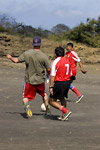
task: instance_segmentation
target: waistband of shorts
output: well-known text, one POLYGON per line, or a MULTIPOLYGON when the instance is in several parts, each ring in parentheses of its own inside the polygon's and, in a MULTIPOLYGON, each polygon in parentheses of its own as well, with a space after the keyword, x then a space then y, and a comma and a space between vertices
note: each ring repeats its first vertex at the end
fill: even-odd
POLYGON ((70 80, 66 80, 68 81, 55 81, 55 83, 67 83, 65 82, 70 83, 70 80))

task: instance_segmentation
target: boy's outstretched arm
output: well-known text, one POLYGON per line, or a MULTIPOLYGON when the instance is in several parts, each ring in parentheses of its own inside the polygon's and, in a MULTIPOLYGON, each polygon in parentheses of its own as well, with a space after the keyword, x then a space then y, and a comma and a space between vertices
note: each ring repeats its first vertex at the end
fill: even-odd
POLYGON ((81 60, 79 63, 80 68, 82 73, 86 74, 87 72, 88 71, 84 70, 81 60))
POLYGON ((12 62, 17 63, 19 62, 17 58, 15 57, 10 56, 12 55, 7 54, 6 57, 12 61, 12 62))

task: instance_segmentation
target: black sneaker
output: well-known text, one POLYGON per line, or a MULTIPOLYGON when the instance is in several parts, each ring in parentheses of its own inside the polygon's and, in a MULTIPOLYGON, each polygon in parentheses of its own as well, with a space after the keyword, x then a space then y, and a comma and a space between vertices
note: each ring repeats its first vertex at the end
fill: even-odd
POLYGON ((81 95, 81 96, 77 98, 79 99, 75 102, 78 103, 82 100, 82 99, 84 96, 85 95, 81 95))
POLYGON ((68 111, 68 112, 63 115, 65 116, 62 116, 62 120, 64 121, 65 120, 70 116, 72 112, 69 110, 68 111))

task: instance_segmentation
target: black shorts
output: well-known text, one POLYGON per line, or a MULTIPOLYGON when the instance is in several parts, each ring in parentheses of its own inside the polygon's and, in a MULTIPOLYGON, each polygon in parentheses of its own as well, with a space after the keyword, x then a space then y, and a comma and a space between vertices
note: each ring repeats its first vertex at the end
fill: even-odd
POLYGON ((76 80, 76 77, 75 76, 71 76, 71 80, 76 80))
POLYGON ((54 84, 53 91, 53 95, 50 95, 50 99, 51 98, 62 100, 64 96, 65 97, 67 98, 68 97, 68 93, 70 85, 70 81, 56 81, 54 84))

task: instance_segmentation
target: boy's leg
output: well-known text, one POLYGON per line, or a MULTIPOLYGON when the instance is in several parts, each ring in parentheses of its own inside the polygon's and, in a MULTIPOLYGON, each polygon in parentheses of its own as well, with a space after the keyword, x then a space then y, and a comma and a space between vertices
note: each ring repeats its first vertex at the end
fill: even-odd
POLYGON ((42 96, 43 100, 44 103, 46 108, 46 112, 49 110, 48 105, 48 95, 46 93, 45 87, 45 83, 43 83, 41 84, 36 86, 36 92, 42 96))
POLYGON ((49 100, 49 104, 55 108, 60 110, 60 112, 61 110, 64 115, 62 119, 62 120, 66 120, 66 118, 68 118, 71 113, 72 112, 68 110, 63 106, 61 105, 57 102, 56 101, 57 99, 50 98, 49 100))
POLYGON ((76 88, 76 87, 71 84, 73 83, 70 84, 70 88, 77 96, 78 97, 82 96, 81 95, 77 89, 76 88))
POLYGON ((23 98, 23 103, 24 105, 29 102, 28 98, 23 98))
POLYGON ((55 101, 58 99, 49 98, 49 104, 53 107, 57 109, 59 109, 61 105, 57 102, 55 101))
POLYGON ((77 96, 78 97, 82 96, 81 95, 78 90, 77 90, 75 86, 73 86, 72 82, 73 84, 73 80, 76 80, 76 77, 75 76, 71 76, 71 79, 70 88, 77 96))
POLYGON ((31 118, 32 116, 32 112, 29 104, 29 100, 26 98, 23 99, 23 103, 25 106, 25 108, 24 108, 26 112, 26 116, 27 118, 31 118))
POLYGON ((51 112, 49 106, 48 108, 48 104, 49 98, 48 100, 48 96, 45 92, 45 96, 41 98, 43 98, 44 105, 45 103, 46 110, 45 115, 51 115, 51 112))
POLYGON ((46 109, 47 112, 48 106, 48 96, 45 92, 45 96, 41 98, 43 98, 43 101, 45 105, 46 109))
MULTIPOLYGON (((63 98, 61 101, 61 105, 65 107, 66 109, 66 100, 63 98)), ((62 117, 64 117, 64 113, 62 113, 62 115, 57 118, 60 120, 62 120, 62 117)), ((67 119, 68 121, 68 118, 67 119)))
POLYGON ((70 85, 70 89, 77 95, 78 99, 76 102, 77 103, 79 103, 83 97, 85 95, 83 95, 77 90, 75 86, 72 85, 72 82, 70 85))
POLYGON ((66 109, 66 100, 63 98, 61 101, 61 105, 65 107, 66 109))
POLYGON ((30 85, 29 83, 25 83, 23 93, 23 98, 24 96, 23 101, 24 106, 25 104, 25 109, 27 117, 30 118, 32 117, 32 113, 29 103, 29 101, 33 100, 33 98, 34 98, 36 94, 36 90, 34 86, 35 85, 30 85))

